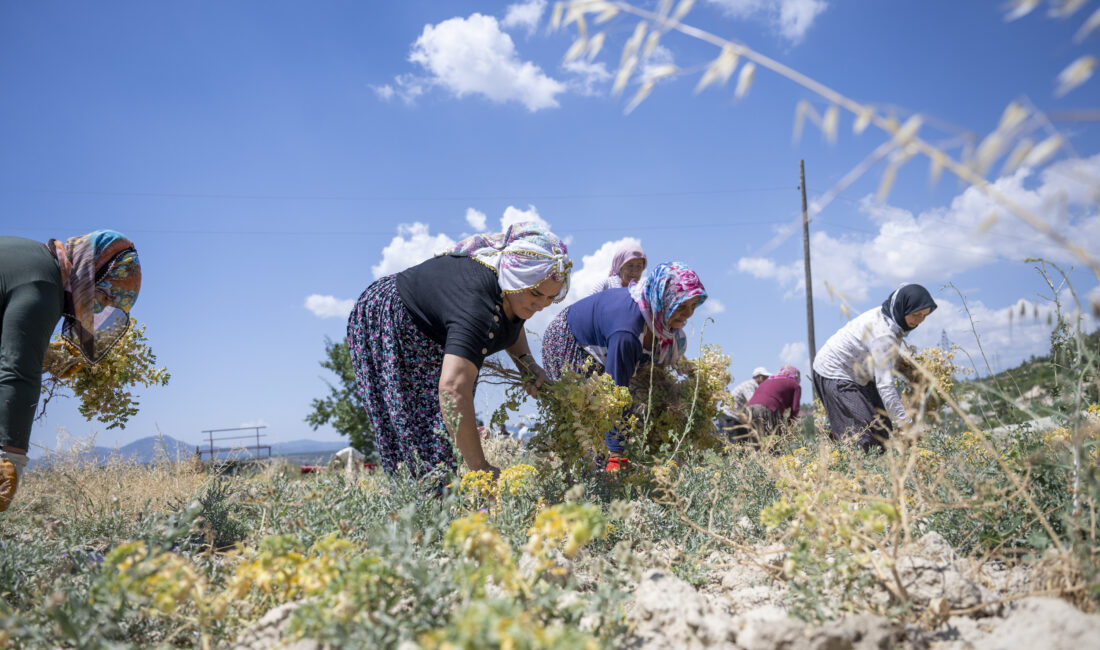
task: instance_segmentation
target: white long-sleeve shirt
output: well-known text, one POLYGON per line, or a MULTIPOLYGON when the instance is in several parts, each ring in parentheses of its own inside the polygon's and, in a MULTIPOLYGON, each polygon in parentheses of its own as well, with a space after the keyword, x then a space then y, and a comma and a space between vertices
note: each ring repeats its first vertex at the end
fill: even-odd
POLYGON ((884 315, 878 306, 852 320, 830 337, 815 357, 813 369, 820 376, 837 380, 846 380, 861 385, 867 385, 873 380, 889 415, 897 422, 912 422, 902 404, 894 383, 894 369, 899 353, 899 344, 904 335, 903 330, 884 315))
POLYGON ((751 378, 735 386, 731 393, 734 399, 733 409, 738 410, 743 409, 748 401, 752 398, 758 386, 756 380, 751 378))

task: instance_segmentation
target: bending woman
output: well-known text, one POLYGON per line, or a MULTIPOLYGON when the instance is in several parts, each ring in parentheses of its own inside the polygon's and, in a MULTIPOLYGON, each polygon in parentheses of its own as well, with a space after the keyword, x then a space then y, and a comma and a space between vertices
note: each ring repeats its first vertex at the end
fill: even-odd
POLYGON ((869 310, 849 322, 829 339, 815 358, 813 366, 813 383, 828 415, 832 439, 840 441, 852 440, 865 451, 874 447, 882 448, 894 428, 891 418, 899 425, 913 422, 902 405, 893 380, 901 339, 918 326, 938 306, 923 285, 903 284, 882 303, 881 307, 869 310))
MULTIPOLYGON (((542 356, 547 375, 552 380, 558 379, 566 367, 582 373, 587 359, 592 359, 595 371, 610 374, 618 386, 628 386, 636 369, 651 349, 655 351, 656 362, 661 365, 674 365, 682 356, 686 347, 686 336, 682 329, 696 308, 705 301, 707 294, 696 273, 679 262, 659 264, 631 287, 606 290, 583 299, 562 311, 548 327, 543 337, 542 356)), ((618 470, 624 463, 622 439, 614 432, 607 432, 605 439, 610 452, 607 470, 618 470)))
POLYGON ((591 295, 609 289, 629 287, 631 283, 640 281, 642 274, 646 268, 647 262, 645 253, 639 244, 629 242, 623 244, 614 255, 609 275, 604 281, 596 285, 587 295, 591 295))
POLYGON ((760 383, 746 405, 750 418, 753 431, 758 440, 779 433, 783 412, 789 409, 788 421, 794 423, 799 417, 801 391, 799 370, 789 365, 785 365, 774 375, 769 376, 760 383))
POLYGON ((7 510, 14 496, 26 462, 32 422, 39 401, 43 368, 53 331, 59 319, 63 317, 62 337, 89 365, 98 362, 129 329, 129 313, 140 289, 142 271, 133 243, 113 230, 100 230, 64 241, 51 240, 46 244, 16 237, 0 237, 0 511, 7 510))
POLYGON ((566 295, 571 264, 566 246, 560 239, 536 223, 516 223, 503 234, 471 236, 443 254, 401 272, 375 281, 363 292, 349 318, 347 337, 358 386, 372 425, 383 468, 392 475, 402 463, 417 478, 440 466, 453 469, 452 439, 471 470, 497 471, 485 459, 477 429, 473 400, 475 384, 484 358, 505 349, 519 368, 536 377, 527 389, 533 393, 545 380, 545 372, 532 360, 523 322, 566 295), (448 430, 441 410, 449 400, 460 417, 457 430, 448 430))

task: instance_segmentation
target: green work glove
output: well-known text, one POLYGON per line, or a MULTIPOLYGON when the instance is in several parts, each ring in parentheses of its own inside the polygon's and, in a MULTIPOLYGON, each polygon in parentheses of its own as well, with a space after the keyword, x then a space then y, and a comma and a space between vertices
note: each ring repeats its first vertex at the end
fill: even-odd
POLYGON ((0 450, 0 512, 7 510, 14 497, 28 459, 27 455, 0 450))

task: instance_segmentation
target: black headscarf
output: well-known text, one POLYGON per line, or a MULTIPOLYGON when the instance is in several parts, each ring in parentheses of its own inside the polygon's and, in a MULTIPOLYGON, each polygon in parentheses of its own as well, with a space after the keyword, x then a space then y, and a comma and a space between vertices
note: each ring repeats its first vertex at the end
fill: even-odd
POLYGON ((881 308, 884 315, 898 325, 906 334, 912 329, 907 326, 905 315, 928 308, 935 312, 937 305, 930 293, 923 286, 916 284, 903 284, 884 301, 881 308))

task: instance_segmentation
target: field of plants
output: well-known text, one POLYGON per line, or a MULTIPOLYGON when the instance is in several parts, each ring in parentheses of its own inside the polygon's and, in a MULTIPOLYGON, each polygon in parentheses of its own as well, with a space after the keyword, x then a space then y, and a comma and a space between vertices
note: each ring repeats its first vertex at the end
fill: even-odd
MULTIPOLYGON (((628 418, 615 419, 630 395, 599 378, 565 377, 541 403, 541 432, 527 448, 505 438, 486 441, 491 462, 504 469, 498 480, 483 472, 413 478, 331 472, 300 476, 294 466, 269 465, 251 474, 215 475, 190 462, 95 464, 75 450, 30 473, 0 533, 0 645, 7 647, 272 647, 297 640, 304 647, 574 648, 581 647, 973 647, 1022 626, 1057 640, 1096 638, 1100 617, 1085 614, 1100 604, 1097 507, 1100 502, 1100 407, 1095 402, 1095 351, 1079 336, 1060 341, 1062 398, 1047 408, 1061 425, 1045 432, 1022 424, 991 434, 960 411, 951 415, 953 385, 915 383, 907 393, 912 403, 938 396, 923 436, 895 440, 883 454, 867 454, 800 430, 755 445, 725 445, 710 432, 729 358, 713 347, 675 373, 654 374, 628 418), (591 448, 610 424, 627 431, 633 462, 629 470, 608 474, 593 462, 591 448)), ((933 378, 951 356, 923 350, 917 362, 933 378)))

